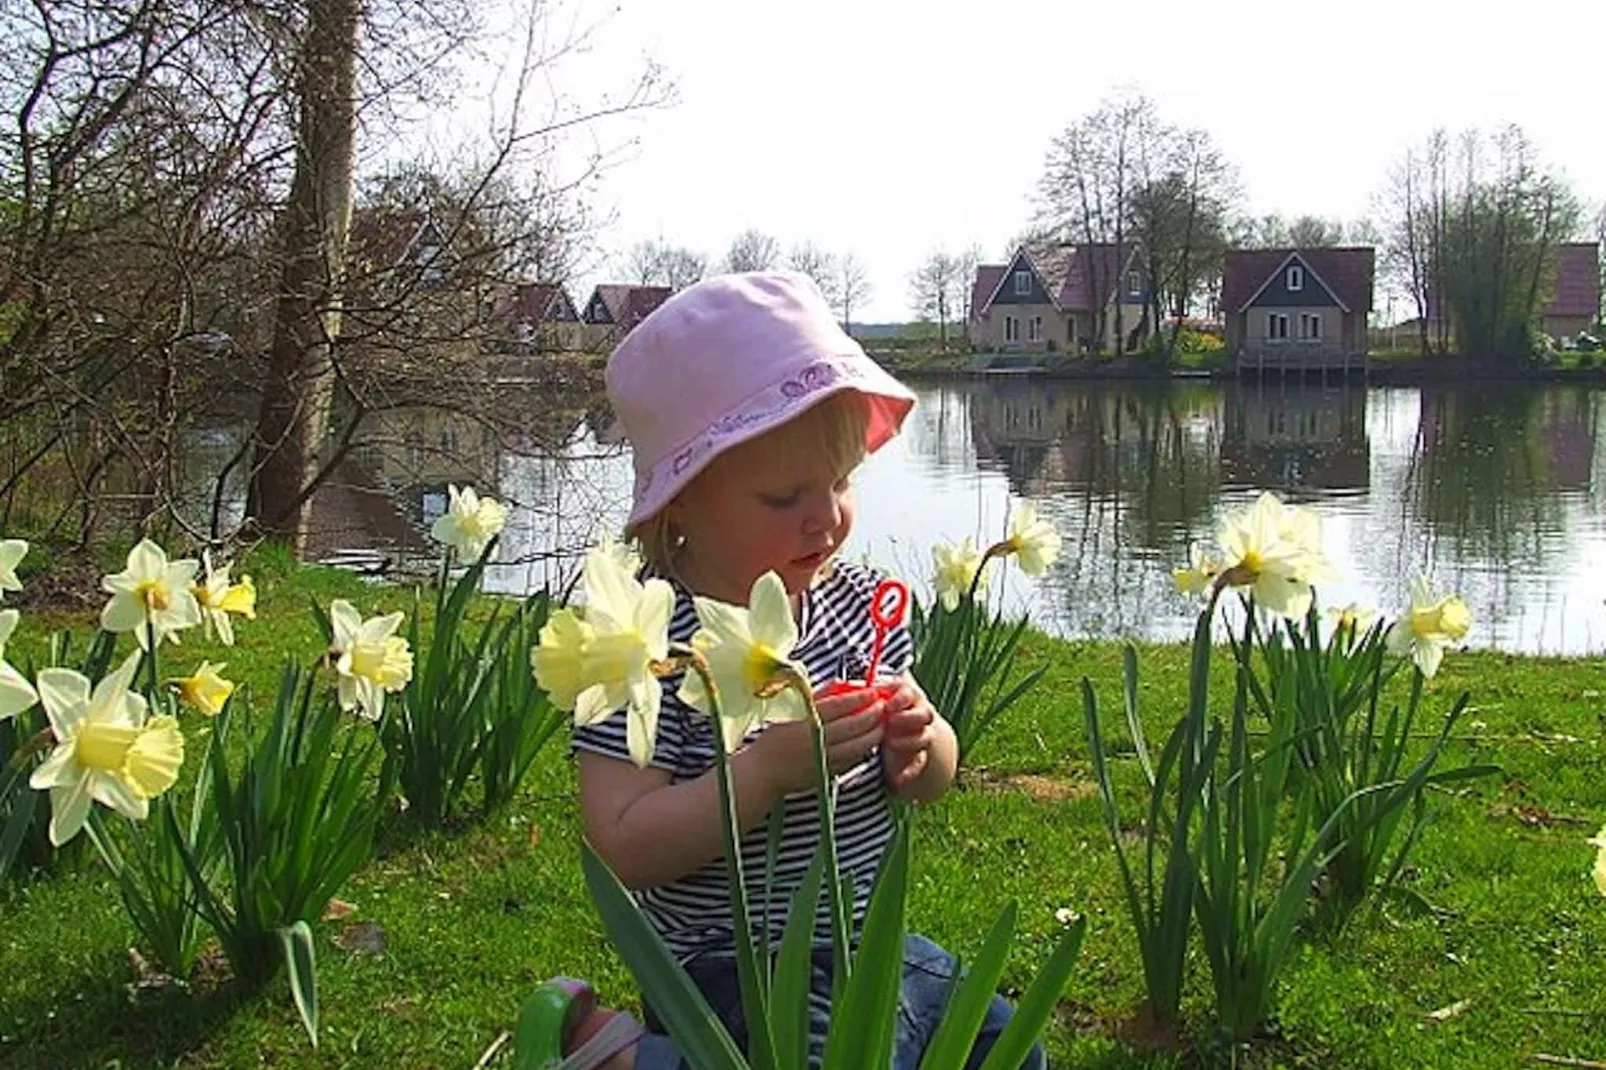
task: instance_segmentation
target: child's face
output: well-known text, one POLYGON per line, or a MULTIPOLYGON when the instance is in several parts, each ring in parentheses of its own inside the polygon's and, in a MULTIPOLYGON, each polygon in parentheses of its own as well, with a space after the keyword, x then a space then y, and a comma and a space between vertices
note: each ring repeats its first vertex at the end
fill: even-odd
POLYGON ((767 449, 763 437, 721 454, 672 502, 676 523, 685 537, 681 573, 699 594, 736 604, 745 604, 754 581, 766 571, 776 571, 792 595, 804 590, 851 533, 853 510, 849 472, 837 470, 823 452, 800 455, 767 449))

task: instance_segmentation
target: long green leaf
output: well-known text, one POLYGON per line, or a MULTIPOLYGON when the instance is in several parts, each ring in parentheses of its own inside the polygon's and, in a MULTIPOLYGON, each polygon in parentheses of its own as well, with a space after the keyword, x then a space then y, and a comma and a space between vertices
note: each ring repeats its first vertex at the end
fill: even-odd
POLYGON ((278 928, 275 932, 286 967, 293 999, 313 1047, 318 1046, 318 1004, 315 953, 311 930, 306 921, 298 921, 289 926, 278 928))
POLYGON ((648 923, 624 887, 587 841, 583 841, 581 862, 587 885, 612 944, 625 962, 689 1065, 705 1070, 748 1070, 748 1065, 721 1022, 688 975, 665 946, 659 933, 648 923))
POLYGON ((824 1070, 857 1070, 864 1067, 889 1066, 902 976, 909 857, 909 823, 903 819, 893 835, 872 893, 853 972, 842 999, 836 1002, 824 1056, 824 1070))
POLYGON ((1009 953, 1017 918, 1017 905, 1012 901, 999 914, 991 928, 976 962, 955 991, 920 1062, 920 1070, 961 1070, 968 1059, 996 992, 1009 953))
POLYGON ((814 929, 819 907, 824 863, 823 853, 817 851, 791 899, 774 975, 770 1006, 774 1030, 776 1059, 782 1070, 807 1070, 809 1054, 809 998, 812 977, 814 929))
POLYGON ((1077 919, 1064 933, 1049 960, 1038 973, 1019 1002, 1012 1017, 1000 1034, 980 1070, 1015 1070, 1025 1061, 1033 1045, 1042 1034, 1075 967, 1086 932, 1086 916, 1077 919))

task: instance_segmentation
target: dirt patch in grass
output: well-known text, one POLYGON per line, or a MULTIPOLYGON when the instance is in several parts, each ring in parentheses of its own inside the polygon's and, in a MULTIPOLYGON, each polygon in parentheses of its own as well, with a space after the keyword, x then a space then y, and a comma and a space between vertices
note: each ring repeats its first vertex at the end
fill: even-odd
POLYGON ((1036 802, 1061 802, 1094 797, 1099 790, 1093 781, 1078 777, 1033 773, 1004 774, 982 768, 973 771, 973 782, 983 790, 1016 792, 1025 795, 1036 802))

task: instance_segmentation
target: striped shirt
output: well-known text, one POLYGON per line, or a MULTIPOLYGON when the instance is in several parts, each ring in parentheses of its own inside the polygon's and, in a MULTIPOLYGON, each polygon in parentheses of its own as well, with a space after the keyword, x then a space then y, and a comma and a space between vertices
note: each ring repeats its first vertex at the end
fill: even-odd
MULTIPOLYGON (((818 579, 802 598, 798 642, 791 656, 803 665, 816 691, 837 679, 863 679, 875 634, 868 610, 881 575, 862 565, 838 563, 818 579)), ((721 857, 674 881, 633 892, 643 912, 676 957, 685 960, 700 952, 729 950, 734 946, 725 860, 721 857)), ((755 938, 767 918, 772 946, 779 944, 791 897, 817 850, 820 835, 817 791, 784 798, 784 824, 772 881, 765 889, 768 821, 743 835, 741 847, 755 938)), ((880 862, 893 831, 892 814, 878 749, 856 767, 837 776, 836 835, 840 874, 853 882, 853 922, 862 921, 880 862)), ((651 764, 670 773, 672 784, 695 779, 712 770, 716 754, 709 717, 678 699, 681 676, 664 679, 662 709, 651 764)), ((573 748, 629 761, 625 713, 619 710, 600 723, 574 730, 573 748)), ((912 663, 913 641, 905 626, 888 633, 877 676, 887 678, 906 672, 912 663)), ((690 593, 677 584, 670 640, 688 643, 698 624, 690 593)), ((817 945, 831 944, 828 897, 823 891, 814 935, 817 945)))

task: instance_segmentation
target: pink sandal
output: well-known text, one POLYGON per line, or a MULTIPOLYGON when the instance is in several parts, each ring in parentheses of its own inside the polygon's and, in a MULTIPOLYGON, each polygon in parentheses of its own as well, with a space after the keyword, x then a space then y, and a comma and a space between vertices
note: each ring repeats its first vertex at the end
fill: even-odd
POLYGON ((521 1009, 515 1044, 515 1070, 595 1070, 616 1055, 638 1042, 645 1032, 640 1023, 627 1013, 597 1010, 595 991, 586 982, 560 977, 544 982, 525 1001, 521 1009), (578 1047, 569 1048, 584 1024, 595 1014, 607 1014, 606 1020, 578 1047))

